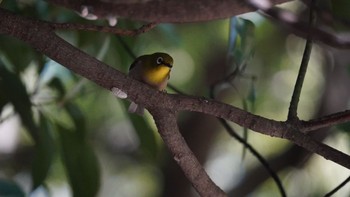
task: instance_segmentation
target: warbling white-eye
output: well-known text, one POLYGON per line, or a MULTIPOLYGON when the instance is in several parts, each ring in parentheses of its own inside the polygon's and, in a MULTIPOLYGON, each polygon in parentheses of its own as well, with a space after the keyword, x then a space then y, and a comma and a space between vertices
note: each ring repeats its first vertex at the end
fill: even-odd
MULTIPOLYGON (((135 60, 131 65, 129 69, 129 76, 137 80, 147 84, 156 89, 162 91, 164 91, 167 85, 168 80, 170 77, 170 72, 173 65, 173 59, 169 54, 163 53, 158 52, 153 54, 147 55, 143 55, 135 59, 135 60)), ((144 107, 132 102, 129 107, 128 111, 131 113, 135 113, 143 116, 144 111, 144 107)))

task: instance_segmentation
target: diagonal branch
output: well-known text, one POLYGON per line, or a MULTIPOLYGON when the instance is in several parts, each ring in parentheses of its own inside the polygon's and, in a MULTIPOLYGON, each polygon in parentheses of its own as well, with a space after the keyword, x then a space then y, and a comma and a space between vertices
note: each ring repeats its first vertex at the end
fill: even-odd
POLYGON ((310 120, 308 121, 303 121, 302 124, 301 128, 300 128, 302 132, 307 133, 321 128, 330 127, 339 124, 350 122, 350 110, 346 110, 346 111, 336 113, 319 118, 310 120))
MULTIPOLYGON (((302 88, 305 77, 307 70, 310 57, 312 48, 312 38, 310 34, 308 34, 306 41, 304 52, 303 54, 301 63, 294 88, 290 104, 288 116, 288 121, 294 122, 298 120, 299 120, 297 113, 298 106, 302 88)), ((313 4, 312 2, 310 7, 309 14, 309 28, 311 28, 312 27, 315 20, 315 17, 313 11, 313 4)))
POLYGON ((324 195, 324 197, 330 197, 334 194, 340 189, 344 186, 349 182, 350 182, 350 176, 347 178, 335 188, 331 191, 324 195))
POLYGON ((158 131, 166 145, 173 155, 174 159, 180 167, 189 181, 191 182, 193 186, 202 197, 206 197, 217 196, 217 197, 226 196, 226 194, 217 186, 213 182, 207 174, 186 143, 179 131, 178 126, 176 121, 176 117, 174 112, 168 109, 154 108, 148 108, 153 117, 158 129, 158 131))
POLYGON ((229 133, 234 138, 241 143, 244 144, 245 148, 246 148, 250 151, 252 155, 257 158, 260 163, 261 163, 271 176, 275 182, 280 192, 282 197, 286 197, 287 195, 285 190, 280 179, 277 174, 271 167, 264 157, 244 139, 237 134, 233 129, 227 122, 226 120, 218 118, 218 119, 223 126, 229 133))
POLYGON ((235 122, 241 126, 266 135, 287 139, 304 148, 336 163, 350 169, 350 156, 317 141, 302 133, 295 126, 288 123, 269 119, 256 115, 250 113, 230 105, 208 99, 182 95, 173 95, 160 92, 138 81, 132 79, 126 75, 101 62, 76 48, 56 35, 50 27, 45 23, 35 20, 31 20, 11 13, 1 8, 0 9, 0 33, 8 34, 23 41, 40 52, 78 74, 109 90, 114 86, 126 92, 129 98, 137 103, 143 104, 147 108, 157 107, 187 111, 194 111, 203 113, 235 122))

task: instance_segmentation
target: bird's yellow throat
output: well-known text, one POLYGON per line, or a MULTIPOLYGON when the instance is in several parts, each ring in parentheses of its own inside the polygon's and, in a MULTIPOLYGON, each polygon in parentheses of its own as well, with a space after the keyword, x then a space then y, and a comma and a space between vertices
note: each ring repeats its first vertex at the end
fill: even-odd
POLYGON ((170 68, 167 66, 159 66, 153 69, 150 69, 146 70, 145 74, 145 78, 146 82, 147 82, 153 85, 157 85, 163 83, 165 79, 166 80, 168 79, 170 71, 170 68))

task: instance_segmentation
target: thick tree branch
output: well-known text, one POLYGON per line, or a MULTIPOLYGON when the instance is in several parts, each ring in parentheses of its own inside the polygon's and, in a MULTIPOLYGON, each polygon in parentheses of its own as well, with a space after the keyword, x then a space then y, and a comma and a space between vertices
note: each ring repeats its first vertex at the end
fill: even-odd
POLYGON ((116 16, 139 21, 154 22, 172 22, 176 23, 191 22, 206 21, 226 18, 256 10, 261 10, 280 25, 285 27, 290 31, 297 35, 305 38, 310 34, 315 41, 319 41, 329 45, 341 48, 350 48, 350 41, 348 37, 346 38, 318 28, 308 28, 308 24, 300 21, 298 17, 290 12, 272 6, 291 1, 293 0, 247 0, 243 1, 239 0, 223 0, 219 2, 208 0, 197 1, 177 0, 156 1, 158 0, 136 1, 130 2, 122 0, 118 0, 110 1, 106 0, 102 1, 88 0, 46 0, 48 1, 75 11, 80 12, 83 7, 88 7, 91 12, 101 18, 112 16, 116 16))
MULTIPOLYGON (((242 14, 250 11, 254 11, 254 9, 248 6, 241 0, 222 0, 218 1, 206 0, 195 1, 181 0, 166 0, 160 1, 158 0, 136 1, 106 0, 102 1, 94 0, 46 0, 48 1, 67 8, 80 12, 83 6, 87 6, 91 9, 92 13, 100 17, 115 16, 126 18, 139 21, 154 22, 175 22, 179 23, 186 22, 191 22, 206 21, 227 18, 231 17, 235 15, 242 14)), ((273 4, 278 4, 290 1, 292 0, 273 0, 273 4)))
POLYGON ((149 23, 140 27, 141 28, 130 30, 117 28, 117 27, 104 26, 100 26, 91 24, 81 24, 75 23, 77 24, 69 23, 55 23, 47 22, 49 23, 47 24, 56 30, 74 30, 93 31, 109 33, 110 33, 123 36, 135 36, 148 31, 154 28, 157 24, 158 23, 149 23))
POLYGON ((326 145, 314 140, 310 137, 300 132, 299 128, 285 122, 277 121, 258 116, 245 111, 230 105, 208 99, 179 95, 170 95, 155 90, 142 83, 132 79, 124 74, 88 55, 57 36, 47 24, 42 22, 23 18, 0 8, 0 33, 4 33, 15 37, 27 43, 32 47, 76 73, 84 77, 109 90, 113 87, 117 87, 127 93, 129 98, 137 103, 143 104, 147 108, 155 107, 189 111, 194 111, 201 112, 228 120, 232 121, 242 126, 266 135, 287 139, 304 148, 312 152, 316 153, 345 167, 350 169, 350 157, 345 154, 326 145))
POLYGON ((175 112, 168 110, 170 109, 154 108, 150 108, 149 110, 153 117, 157 126, 159 132, 166 145, 173 155, 174 159, 181 168, 187 178, 192 184, 193 186, 202 197, 221 196, 227 196, 218 186, 217 187, 209 177, 186 143, 184 139, 180 133, 178 127, 176 120, 175 112))
POLYGON ((334 47, 341 48, 350 48, 350 40, 349 36, 339 35, 319 28, 313 27, 310 28, 308 24, 304 22, 296 15, 289 11, 281 9, 282 8, 272 7, 274 5, 267 0, 246 0, 247 4, 249 4, 252 8, 256 9, 261 10, 266 17, 271 19, 279 25, 286 28, 289 31, 300 37, 306 38, 310 35, 314 41, 318 41, 334 47))

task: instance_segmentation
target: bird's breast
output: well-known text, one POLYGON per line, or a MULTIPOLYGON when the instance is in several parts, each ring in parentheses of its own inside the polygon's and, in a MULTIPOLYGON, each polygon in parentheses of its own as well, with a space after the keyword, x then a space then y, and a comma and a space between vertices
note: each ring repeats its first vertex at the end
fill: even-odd
POLYGON ((144 78, 145 82, 153 86, 157 87, 157 89, 162 90, 166 87, 163 87, 165 82, 165 86, 168 79, 169 78, 170 68, 165 66, 160 66, 162 67, 159 67, 146 71, 144 78))

